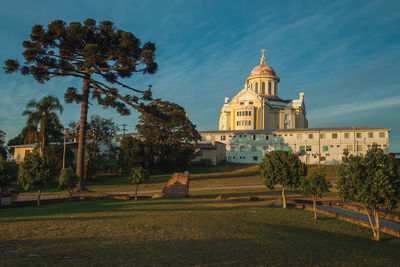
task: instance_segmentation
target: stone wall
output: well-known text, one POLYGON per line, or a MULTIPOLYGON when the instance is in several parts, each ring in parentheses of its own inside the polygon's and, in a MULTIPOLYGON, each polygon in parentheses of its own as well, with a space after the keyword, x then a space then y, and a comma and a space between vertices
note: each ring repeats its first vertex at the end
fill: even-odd
POLYGON ((163 197, 174 196, 188 196, 189 188, 189 174, 190 173, 187 172, 183 173, 174 173, 171 177, 168 182, 164 187, 162 191, 162 195, 163 197))

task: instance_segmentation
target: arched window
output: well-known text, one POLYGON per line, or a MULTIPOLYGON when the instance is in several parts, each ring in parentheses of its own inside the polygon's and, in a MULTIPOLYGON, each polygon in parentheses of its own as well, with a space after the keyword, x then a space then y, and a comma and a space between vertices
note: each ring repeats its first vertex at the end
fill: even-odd
POLYGON ((265 82, 262 82, 261 87, 261 93, 264 94, 265 94, 265 82))
POLYGON ((258 93, 258 82, 256 82, 255 85, 255 92, 258 93))
POLYGON ((271 95, 271 81, 268 81, 268 95, 271 95))
POLYGON ((251 87, 250 86, 249 82, 247 80, 247 88, 251 87))

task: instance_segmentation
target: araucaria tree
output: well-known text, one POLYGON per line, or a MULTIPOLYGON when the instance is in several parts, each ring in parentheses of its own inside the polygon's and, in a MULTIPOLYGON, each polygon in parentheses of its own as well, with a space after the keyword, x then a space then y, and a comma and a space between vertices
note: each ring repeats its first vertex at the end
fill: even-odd
POLYGON ((400 182, 397 163, 393 158, 386 154, 375 143, 367 152, 365 156, 361 155, 350 155, 346 153, 343 159, 343 163, 339 165, 338 172, 338 183, 339 195, 345 200, 358 202, 363 206, 368 217, 373 235, 375 241, 380 241, 379 209, 393 210, 400 199, 400 182), (375 224, 374 224, 370 215, 374 215, 375 224))
POLYGON ((139 166, 140 167, 133 167, 131 171, 131 176, 130 174, 129 179, 132 184, 136 184, 135 196, 135 200, 137 200, 137 195, 138 189, 140 184, 147 182, 147 181, 150 177, 150 175, 147 169, 145 169, 139 166))
POLYGON ((175 103, 156 99, 144 107, 146 112, 142 113, 137 128, 141 139, 145 144, 150 145, 153 152, 156 164, 165 170, 184 170, 188 168, 191 160, 194 158, 194 143, 201 139, 201 138, 195 127, 189 119, 183 107, 175 103))
POLYGON ((282 190, 282 194, 283 208, 286 209, 286 204, 285 189, 290 188, 299 188, 301 181, 307 174, 307 166, 303 163, 300 160, 296 155, 290 152, 286 151, 271 151, 273 152, 266 153, 262 161, 259 166, 261 176, 264 180, 265 185, 270 189, 274 189, 277 184, 281 185, 282 190))
POLYGON ((329 192, 330 187, 331 189, 331 185, 326 179, 326 172, 323 170, 318 169, 320 170, 315 170, 311 172, 308 177, 305 177, 301 182, 301 189, 303 194, 307 196, 311 196, 313 200, 313 205, 314 217, 317 221, 316 204, 317 200, 322 197, 323 193, 329 192))
POLYGON ((33 153, 26 155, 23 162, 20 166, 20 173, 18 179, 18 184, 22 186, 24 190, 28 191, 33 190, 38 190, 37 206, 40 206, 40 200, 41 190, 47 186, 49 182, 53 179, 55 175, 55 171, 51 161, 50 161, 45 157, 41 156, 38 152, 34 151, 33 153))
POLYGON ((128 105, 140 111, 142 100, 151 100, 151 90, 139 90, 121 82, 120 78, 130 78, 132 74, 137 72, 153 74, 157 69, 157 65, 154 61, 155 44, 147 42, 142 45, 140 40, 131 33, 118 29, 109 21, 101 21, 98 25, 94 19, 86 19, 83 24, 79 22, 71 22, 68 26, 63 20, 56 20, 50 23, 46 28, 41 25, 35 25, 32 29, 29 41, 23 41, 24 50, 23 55, 26 62, 22 67, 17 60, 10 59, 5 61, 4 69, 7 74, 19 71, 24 75, 32 75, 39 83, 43 83, 55 77, 72 77, 81 79, 83 87, 80 91, 70 86, 65 93, 65 99, 67 103, 76 102, 81 104, 80 126, 76 173, 80 178, 79 188, 84 189, 83 178, 87 119, 89 99, 90 95, 102 106, 115 108, 120 114, 125 115, 130 113, 128 105), (130 94, 119 92, 121 88, 128 90, 130 94))
POLYGON ((50 139, 53 138, 54 139, 61 138, 61 126, 58 115, 55 111, 59 111, 61 115, 63 108, 56 96, 48 95, 39 100, 38 103, 35 99, 30 100, 26 106, 26 109, 23 113, 23 115, 28 117, 27 122, 27 129, 35 129, 35 133, 39 127, 39 152, 42 154, 45 148, 49 146, 50 139))

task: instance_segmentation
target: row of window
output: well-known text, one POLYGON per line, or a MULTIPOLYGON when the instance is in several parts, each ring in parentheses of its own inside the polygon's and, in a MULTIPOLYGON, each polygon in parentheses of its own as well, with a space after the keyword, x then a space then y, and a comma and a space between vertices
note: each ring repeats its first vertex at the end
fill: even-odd
MULTIPOLYGON (((261 82, 261 86, 260 91, 261 94, 265 94, 265 82, 261 82)), ((268 88, 267 92, 270 96, 271 95, 271 91, 272 85, 271 81, 268 81, 268 88)), ((254 90, 257 94, 258 92, 258 82, 255 82, 255 86, 254 90)), ((249 88, 253 89, 253 85, 251 83, 247 82, 247 88, 249 88)))
MULTIPOLYGON (((282 151, 291 151, 290 147, 287 145, 277 145, 273 148, 277 151, 281 150, 282 151)), ((310 145, 303 145, 299 147, 300 152, 301 151, 312 151, 312 146, 310 145)), ((329 147, 332 148, 336 146, 334 145, 322 145, 322 151, 325 152, 329 151, 329 147)), ((345 151, 353 151, 353 145, 343 145, 344 152, 345 151)), ((246 152, 247 150, 246 146, 244 145, 240 145, 239 147, 239 151, 242 152, 246 152)), ((356 151, 363 151, 364 147, 363 145, 356 145, 356 151)), ((256 152, 257 150, 257 146, 255 145, 251 145, 251 152, 256 152)), ((236 150, 236 146, 235 145, 231 145, 230 151, 233 152, 237 151, 236 150)), ((269 146, 265 145, 263 147, 262 145, 262 150, 267 150, 269 146)), ((384 144, 382 145, 378 145, 378 147, 388 147, 386 146, 388 145, 384 144)), ((336 145, 337 149, 341 147, 341 145, 336 145)), ((371 145, 367 145, 367 147, 371 147, 371 145)))
MULTIPOLYGON (((374 132, 368 132, 367 134, 368 138, 374 138, 374 132)), ((338 138, 338 134, 336 133, 332 133, 331 136, 332 139, 336 139, 338 138)), ((379 138, 385 138, 385 132, 379 132, 379 138)), ((351 138, 350 137, 350 133, 344 133, 343 135, 345 139, 351 138)), ((314 138, 314 134, 313 133, 309 133, 308 135, 308 139, 312 139, 314 138)), ((326 134, 325 133, 321 133, 320 135, 320 139, 324 139, 326 138, 326 134)), ((297 134, 297 139, 302 139, 303 135, 304 134, 297 134)), ((361 133, 356 133, 356 138, 360 138, 362 137, 361 133)))
POLYGON ((237 111, 237 116, 251 116, 251 111, 237 111))
POLYGON ((245 125, 248 126, 246 125, 251 125, 251 121, 249 120, 250 121, 245 120, 247 121, 237 121, 237 126, 241 126, 245 125))
MULTIPOLYGON (((228 160, 232 159, 236 159, 236 157, 234 156, 230 157, 232 156, 228 156, 228 160)), ((257 156, 253 156, 253 160, 256 161, 258 161, 258 157, 257 156)), ((246 157, 244 156, 240 156, 239 159, 246 159, 246 157)))

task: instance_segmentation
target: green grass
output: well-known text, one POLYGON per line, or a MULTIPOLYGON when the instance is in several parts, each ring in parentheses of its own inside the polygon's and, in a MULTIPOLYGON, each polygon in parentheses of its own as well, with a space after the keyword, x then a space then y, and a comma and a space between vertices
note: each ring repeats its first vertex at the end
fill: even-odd
POLYGON ((316 265, 320 266, 335 265, 377 265, 396 266, 400 260, 400 239, 384 235, 381 244, 370 240, 371 234, 369 229, 365 228, 322 215, 319 221, 313 221, 311 212, 295 209, 284 210, 266 205, 262 202, 232 201, 219 201, 194 197, 184 199, 163 199, 148 201, 89 201, 49 204, 39 208, 29 207, 2 209, 0 213, 0 266, 50 265, 143 265, 147 266, 160 265, 172 266, 205 265, 219 266, 224 264, 229 265, 297 265, 301 266, 316 265), (27 256, 36 254, 41 258, 27 256))

